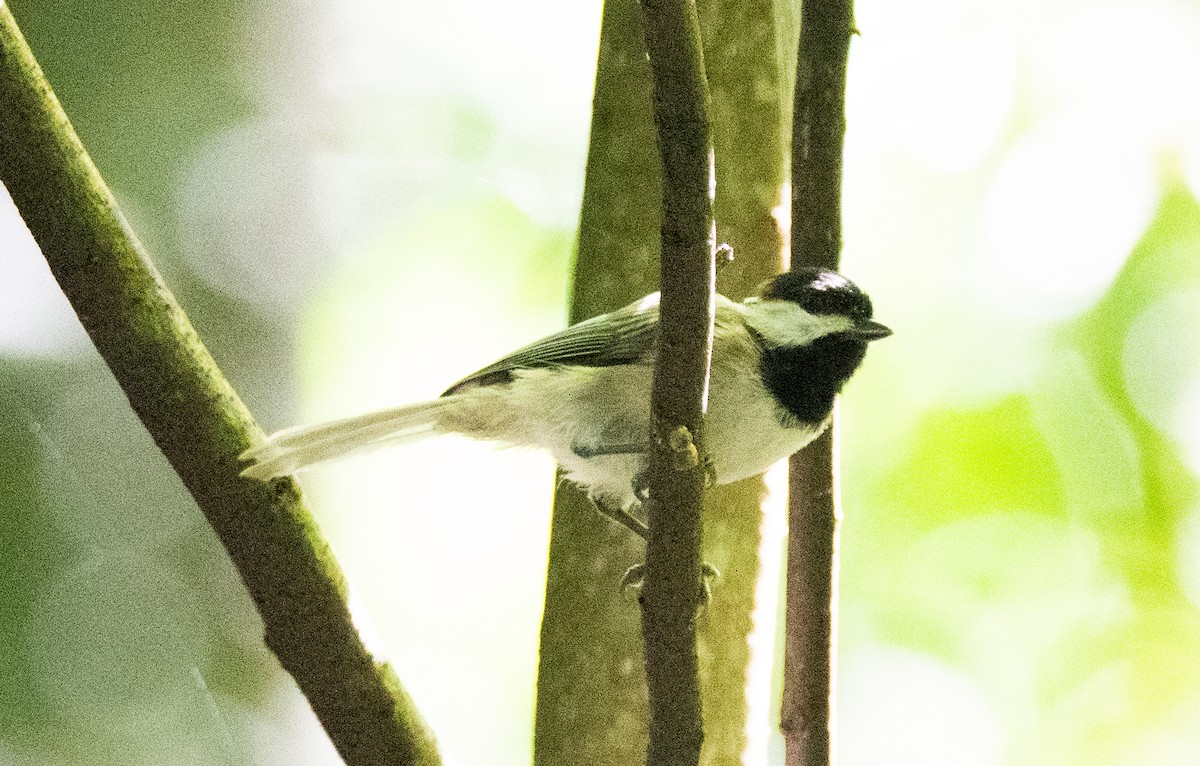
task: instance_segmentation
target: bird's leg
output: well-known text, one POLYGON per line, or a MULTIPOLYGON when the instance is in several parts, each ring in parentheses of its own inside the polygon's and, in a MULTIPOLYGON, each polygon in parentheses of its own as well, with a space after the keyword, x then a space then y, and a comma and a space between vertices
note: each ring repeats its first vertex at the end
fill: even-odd
MULTIPOLYGON (((622 590, 640 591, 644 579, 645 563, 639 563, 628 568, 619 583, 622 590)), ((703 604, 707 605, 711 601, 712 582, 720 578, 720 571, 709 562, 702 562, 701 567, 703 590, 703 604)), ((633 491, 638 500, 638 507, 649 499, 649 471, 641 470, 635 476, 632 483, 633 491)), ((644 539, 648 539, 648 529, 646 525, 622 509, 621 514, 638 525, 637 530, 614 516, 609 517, 625 525, 644 539)), ((704 463, 706 487, 714 483, 715 475, 711 463, 705 455, 704 463)), ((601 511, 608 515, 608 511, 601 511)))
POLYGON ((602 502, 593 502, 599 513, 621 525, 638 536, 644 541, 648 536, 648 529, 645 523, 624 508, 609 506, 602 502))
MULTIPOLYGON (((571 449, 578 456, 585 459, 608 455, 643 454, 646 448, 645 443, 629 443, 591 446, 573 442, 571 449)), ((644 540, 648 539, 648 530, 646 524, 624 508, 611 506, 599 501, 593 502, 601 514, 623 526, 644 540)), ((641 471, 634 480, 634 490, 639 502, 634 504, 639 507, 643 497, 638 491, 639 482, 645 484, 645 472, 641 471)))
POLYGON ((592 446, 576 443, 571 444, 572 452, 581 458, 588 459, 595 457, 609 455, 639 454, 646 451, 646 443, 630 443, 592 446))

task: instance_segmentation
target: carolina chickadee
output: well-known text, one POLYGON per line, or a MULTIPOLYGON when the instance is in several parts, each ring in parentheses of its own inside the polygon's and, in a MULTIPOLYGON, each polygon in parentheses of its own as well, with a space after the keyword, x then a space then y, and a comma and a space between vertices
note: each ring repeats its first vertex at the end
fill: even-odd
MULTIPOLYGON (((473 438, 548 450, 567 474, 603 508, 626 511, 638 503, 635 482, 645 465, 645 451, 650 435, 650 394, 659 314, 657 293, 621 309, 584 321, 533 343, 455 383, 437 399, 319 425, 284 430, 241 456, 253 461, 241 475, 265 481, 349 453, 439 433, 456 432, 473 438)), ((889 336, 892 330, 873 320, 870 298, 839 273, 805 267, 779 275, 766 284, 760 295, 739 304, 717 295, 708 405, 702 438, 715 483, 724 484, 755 475, 805 446, 827 426, 835 396, 863 360, 869 342, 889 336)))

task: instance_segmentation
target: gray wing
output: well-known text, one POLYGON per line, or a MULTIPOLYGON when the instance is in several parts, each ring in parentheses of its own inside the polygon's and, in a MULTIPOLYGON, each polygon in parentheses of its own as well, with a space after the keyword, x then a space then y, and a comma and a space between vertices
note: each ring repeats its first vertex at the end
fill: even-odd
POLYGON ((659 318, 658 293, 618 310, 583 321, 532 343, 458 381, 441 395, 446 396, 474 387, 494 385, 511 381, 515 370, 567 365, 600 367, 634 363, 649 357, 654 349, 659 318))

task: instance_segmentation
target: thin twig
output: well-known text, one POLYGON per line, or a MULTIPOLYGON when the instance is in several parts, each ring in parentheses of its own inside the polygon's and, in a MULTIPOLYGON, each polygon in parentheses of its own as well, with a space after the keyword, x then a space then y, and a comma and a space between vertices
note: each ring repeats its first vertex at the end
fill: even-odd
POLYGON ((696 6, 689 0, 642 0, 644 29, 653 82, 655 122, 663 168, 660 331, 652 394, 649 521, 643 606, 643 630, 650 714, 647 766, 696 766, 703 738, 696 643, 696 617, 704 596, 700 553, 704 466, 701 458, 703 417, 712 344, 715 276, 712 207, 713 177, 707 89, 696 6))
POLYGON ((297 484, 287 479, 268 484, 240 478, 238 454, 263 436, 223 376, 130 229, 63 112, 7 8, 0 0, 0 176, 60 285, 139 417, 187 487, 227 550, 264 620, 266 643, 302 690, 348 766, 429 765, 441 763, 432 736, 388 665, 377 662, 361 643, 348 610, 345 580, 303 503, 297 484))
MULTIPOLYGON (((819 439, 791 459, 784 688, 781 725, 786 738, 786 766, 828 766, 833 763, 833 709, 836 624, 838 510, 835 473, 834 425, 819 439)), ((837 268, 841 246, 841 195, 846 67, 853 26, 853 0, 803 0, 793 119, 792 178, 792 266, 810 265, 837 268)))

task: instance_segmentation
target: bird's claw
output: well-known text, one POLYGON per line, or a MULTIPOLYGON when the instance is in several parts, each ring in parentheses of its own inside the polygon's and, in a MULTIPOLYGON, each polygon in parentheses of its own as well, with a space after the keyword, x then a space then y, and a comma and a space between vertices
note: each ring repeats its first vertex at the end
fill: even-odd
POLYGON ((702 605, 706 606, 712 601, 712 584, 722 576, 717 567, 708 562, 702 562, 701 566, 702 596, 702 605))
POLYGON ((718 274, 727 266, 731 264, 735 261, 734 251, 731 245, 727 243, 722 243, 715 248, 715 267, 718 274))
POLYGON ((640 593, 644 580, 645 563, 640 563, 631 566, 627 569, 621 578, 619 585, 619 590, 623 593, 640 593))
MULTIPOLYGON (((648 470, 643 469, 634 476, 631 486, 634 495, 640 503, 645 503, 649 498, 650 479, 648 470)), ((700 464, 703 470, 705 489, 710 489, 717 484, 717 476, 714 462, 709 454, 700 454, 700 464)))
POLYGON ((644 503, 648 501, 650 484, 649 472, 644 469, 637 472, 634 477, 632 483, 632 490, 639 503, 644 503))
POLYGON ((701 458, 701 463, 704 473, 704 483, 705 489, 709 489, 716 485, 716 481, 717 477, 714 463, 708 454, 703 454, 701 458))
MULTIPOLYGON (((645 563, 639 563, 628 568, 623 575, 619 584, 619 589, 624 592, 640 593, 644 583, 645 563)), ((712 601, 712 583, 721 577, 721 573, 715 566, 708 562, 702 562, 701 569, 702 595, 701 593, 702 607, 707 605, 712 601)))

